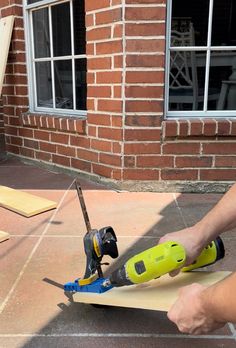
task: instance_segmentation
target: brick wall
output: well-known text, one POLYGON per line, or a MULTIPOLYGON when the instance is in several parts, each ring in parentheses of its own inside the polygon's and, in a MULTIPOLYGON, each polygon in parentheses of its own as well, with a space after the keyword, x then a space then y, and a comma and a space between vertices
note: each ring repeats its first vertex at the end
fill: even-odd
POLYGON ((22 16, 22 0, 3 0, 1 4, 0 15, 16 14, 16 18, 12 42, 4 84, 3 99, 4 126, 6 135, 7 151, 36 160, 54 164, 68 168, 74 168, 86 173, 122 181, 153 181, 157 182, 176 181, 233 181, 236 173, 236 124, 234 120, 165 120, 163 116, 165 48, 165 21, 166 11, 165 0, 114 0, 86 1, 87 54, 88 110, 87 118, 64 117, 39 114, 29 114, 28 109, 27 80, 25 58, 24 31, 22 16))
POLYGON ((2 99, 0 99, 0 134, 3 134, 4 132, 4 128, 3 113, 3 106, 2 99))

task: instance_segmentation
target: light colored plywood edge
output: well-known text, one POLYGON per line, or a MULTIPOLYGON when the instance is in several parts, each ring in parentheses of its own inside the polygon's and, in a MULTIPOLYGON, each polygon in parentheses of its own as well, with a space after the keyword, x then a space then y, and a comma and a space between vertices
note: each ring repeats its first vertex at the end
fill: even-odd
POLYGON ((0 231, 0 243, 4 241, 9 239, 10 237, 9 233, 2 231, 0 231))
POLYGON ((93 304, 134 308, 143 309, 162 311, 168 311, 178 297, 178 292, 181 287, 194 283, 198 283, 208 287, 230 275, 232 272, 210 272, 198 271, 196 272, 180 273, 178 276, 174 277, 167 275, 144 284, 114 288, 102 294, 88 293, 77 293, 73 294, 73 298, 74 302, 93 304))
POLYGON ((33 195, 32 194, 17 190, 4 186, 0 186, 0 206, 20 214, 26 217, 30 217, 43 212, 53 209, 57 208, 57 203, 53 201, 33 195))
POLYGON ((2 87, 4 78, 7 61, 10 44, 12 33, 14 22, 14 16, 9 16, 0 19, 0 36, 1 40, 0 61, 0 97, 2 92, 2 87))

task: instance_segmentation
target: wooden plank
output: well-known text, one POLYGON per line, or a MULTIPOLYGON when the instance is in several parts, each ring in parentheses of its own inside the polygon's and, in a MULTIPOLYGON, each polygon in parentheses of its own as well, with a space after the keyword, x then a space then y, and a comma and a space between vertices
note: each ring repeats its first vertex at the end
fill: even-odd
POLYGON ((179 288, 194 283, 198 283, 207 286, 209 286, 223 279, 232 272, 214 272, 194 271, 196 272, 180 273, 177 277, 172 277, 166 275, 158 279, 153 280, 147 283, 131 286, 126 286, 118 288, 114 288, 102 294, 88 293, 77 293, 73 294, 73 298, 74 302, 124 307, 164 311, 168 311, 177 298, 179 288))
POLYGON ((57 204, 56 202, 46 199, 24 192, 20 191, 4 186, 0 186, 0 206, 6 208, 22 215, 26 217, 30 217, 43 212, 49 210, 56 208, 57 204))
POLYGON ((12 33, 14 21, 14 16, 10 16, 0 19, 0 42, 1 46, 0 51, 0 95, 1 97, 3 83, 6 67, 8 55, 10 44, 12 33))
POLYGON ((9 233, 2 231, 0 231, 0 242, 2 242, 10 238, 10 237, 9 233))

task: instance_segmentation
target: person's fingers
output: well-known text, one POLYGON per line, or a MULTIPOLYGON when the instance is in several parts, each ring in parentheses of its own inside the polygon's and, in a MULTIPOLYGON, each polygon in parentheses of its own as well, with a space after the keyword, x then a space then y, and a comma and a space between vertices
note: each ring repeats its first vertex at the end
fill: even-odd
POLYGON ((172 271, 168 274, 172 277, 174 277, 180 273, 180 269, 177 269, 172 271))

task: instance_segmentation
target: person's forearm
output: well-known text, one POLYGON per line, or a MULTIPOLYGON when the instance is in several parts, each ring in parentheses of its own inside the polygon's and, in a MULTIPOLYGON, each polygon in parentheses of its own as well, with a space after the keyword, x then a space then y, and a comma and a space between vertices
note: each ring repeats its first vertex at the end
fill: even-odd
POLYGON ((233 273, 232 275, 210 287, 203 291, 202 294, 203 307, 205 311, 211 315, 214 320, 224 323, 228 322, 232 322, 236 323, 236 298, 235 294, 236 290, 236 273, 233 273))
POLYGON ((198 229, 200 238, 201 238, 203 244, 206 244, 217 237, 220 233, 225 232, 230 229, 236 226, 236 183, 230 189, 221 199, 214 208, 201 219, 194 227, 198 229))

